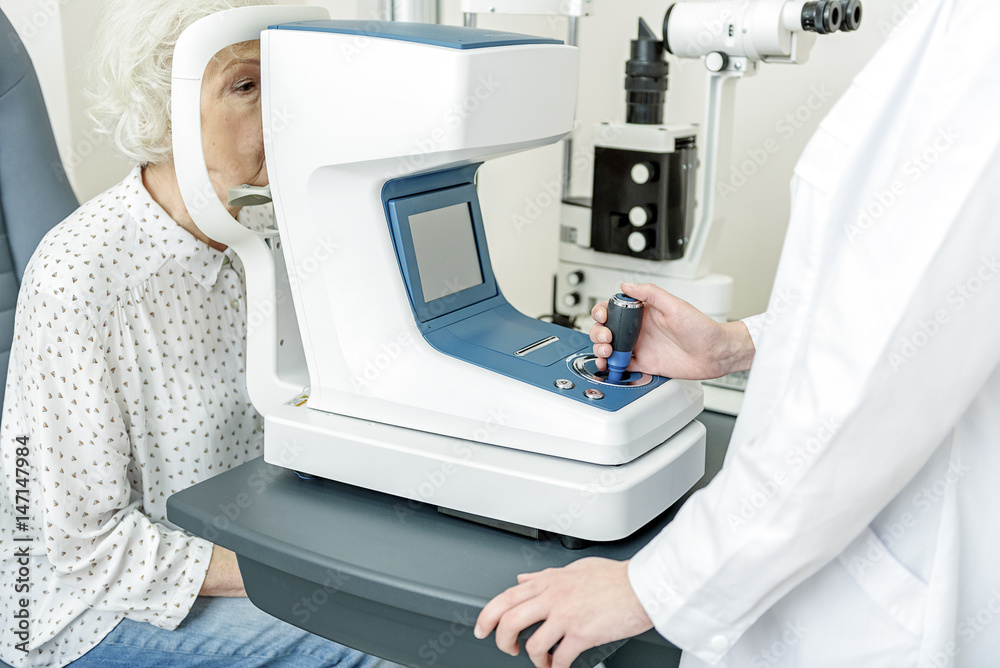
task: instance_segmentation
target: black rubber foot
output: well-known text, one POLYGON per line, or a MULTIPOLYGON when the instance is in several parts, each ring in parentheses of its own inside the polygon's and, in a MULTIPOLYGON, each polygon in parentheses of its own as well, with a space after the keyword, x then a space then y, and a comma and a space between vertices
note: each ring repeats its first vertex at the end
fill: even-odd
POLYGON ((564 535, 560 535, 559 537, 561 545, 568 550, 579 550, 590 546, 591 542, 581 539, 564 535))

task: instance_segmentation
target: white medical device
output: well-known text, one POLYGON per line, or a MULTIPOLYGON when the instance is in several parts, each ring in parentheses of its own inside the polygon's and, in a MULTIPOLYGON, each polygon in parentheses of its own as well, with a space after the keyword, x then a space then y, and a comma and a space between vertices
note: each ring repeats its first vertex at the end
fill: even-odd
MULTIPOLYGON (((716 0, 695 2, 683 1, 668 4, 660 42, 643 22, 627 67, 630 101, 627 123, 599 123, 594 130, 594 174, 592 199, 570 197, 568 176, 564 182, 559 264, 554 302, 557 314, 573 319, 587 317, 594 305, 616 291, 622 281, 655 283, 719 320, 726 320, 732 304, 732 278, 711 271, 711 261, 725 218, 725 199, 717 185, 719 175, 730 162, 736 81, 755 74, 760 63, 804 63, 817 35, 856 30, 861 25, 863 10, 860 0, 716 0), (663 49, 679 58, 702 58, 710 76, 705 122, 700 126, 662 124, 662 103, 667 77, 663 49), (633 100, 645 97, 647 110, 633 118, 633 100), (661 52, 658 58, 651 53, 655 43, 661 52)), ((571 43, 575 43, 580 18, 596 11, 597 2, 590 0, 461 0, 467 26, 474 25, 478 14, 527 14, 567 16, 571 43)), ((563 173, 569 175, 574 161, 572 145, 567 141, 563 173)))
POLYGON ((494 276, 476 184, 477 169, 486 160, 559 141, 572 129, 576 95, 578 51, 555 40, 503 32, 433 25, 322 20, 316 8, 254 7, 227 11, 193 24, 177 43, 174 73, 174 155, 183 196, 195 221, 207 235, 234 248, 246 268, 248 299, 247 381, 251 400, 265 418, 265 460, 301 472, 436 505, 462 515, 584 540, 605 541, 626 537, 661 513, 696 483, 704 471, 704 428, 693 420, 703 407, 699 384, 633 373, 612 384, 597 371, 586 334, 524 316, 506 302, 494 276), (208 59, 227 45, 260 37, 265 155, 278 228, 257 236, 234 221, 215 196, 204 164, 199 117, 201 80, 208 59))

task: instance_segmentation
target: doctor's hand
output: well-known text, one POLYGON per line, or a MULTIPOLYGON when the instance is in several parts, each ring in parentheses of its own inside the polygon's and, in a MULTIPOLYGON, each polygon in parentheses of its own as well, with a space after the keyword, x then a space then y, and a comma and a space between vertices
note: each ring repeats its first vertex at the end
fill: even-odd
MULTIPOLYGON (((637 285, 623 283, 621 287, 625 294, 645 303, 642 327, 633 352, 634 357, 628 369, 680 379, 699 380, 715 378, 737 371, 750 369, 755 349, 747 327, 741 322, 719 323, 686 302, 651 284, 637 285)), ((590 332, 599 368, 606 369, 606 358, 612 354, 611 330, 604 326, 607 321, 607 302, 602 302, 591 310, 595 323, 590 332)))
POLYGON ((638 600, 629 582, 627 572, 628 563, 593 557, 579 560, 565 567, 517 576, 519 584, 503 592, 487 604, 479 615, 474 631, 476 637, 483 640, 495 627, 497 648, 515 657, 520 651, 516 635, 538 621, 545 621, 525 643, 525 649, 535 668, 567 668, 585 650, 618 640, 628 638, 653 628, 653 624, 638 600), (550 654, 549 650, 558 643, 558 647, 550 654))

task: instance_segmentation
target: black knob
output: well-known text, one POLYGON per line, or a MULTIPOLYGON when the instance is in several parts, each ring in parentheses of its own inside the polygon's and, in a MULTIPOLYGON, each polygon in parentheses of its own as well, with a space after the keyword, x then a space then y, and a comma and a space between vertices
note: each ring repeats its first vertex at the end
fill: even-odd
POLYGON ((848 32, 857 30, 861 24, 863 16, 863 7, 860 0, 841 0, 841 5, 842 19, 840 27, 840 31, 848 32))
POLYGON ((816 0, 818 1, 806 2, 803 7, 801 18, 802 28, 807 31, 812 31, 822 35, 835 32, 840 29, 843 16, 841 0, 816 0))

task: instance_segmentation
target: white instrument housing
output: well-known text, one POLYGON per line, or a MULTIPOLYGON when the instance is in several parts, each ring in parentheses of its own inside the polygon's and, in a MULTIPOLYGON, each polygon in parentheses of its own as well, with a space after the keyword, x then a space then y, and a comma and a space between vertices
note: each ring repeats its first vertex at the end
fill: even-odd
MULTIPOLYGON (((590 540, 613 540, 630 534, 655 517, 696 483, 704 471, 704 428, 692 421, 702 409, 702 392, 698 383, 642 377, 642 386, 613 409, 599 404, 601 392, 569 399, 563 379, 543 387, 440 350, 425 335, 390 227, 383 191, 407 179, 473 169, 483 161, 561 140, 574 126, 578 50, 549 40, 471 29, 395 24, 376 34, 362 22, 316 21, 324 10, 298 7, 257 7, 226 11, 193 24, 178 42, 174 78, 175 156, 182 194, 197 224, 212 238, 235 248, 247 270, 248 307, 247 380, 252 402, 265 418, 265 460, 288 468, 425 502, 421 480, 448 479, 431 501, 449 509, 534 528, 545 528, 567 508, 575 518, 560 533, 590 540), (232 219, 218 200, 204 163, 199 111, 202 76, 209 59, 223 47, 261 37, 262 108, 267 169, 278 228, 258 236, 232 219), (583 492, 590 501, 581 518, 573 510, 583 492), (290 297, 295 318, 285 315, 290 297)), ((548 366, 582 386, 591 383, 571 360, 581 361, 578 352, 548 366)), ((513 354, 526 356, 548 345, 543 339, 513 354)), ((565 329, 565 338, 587 347, 585 336, 565 329)), ((634 390, 621 386, 604 388, 619 399, 634 390)))

